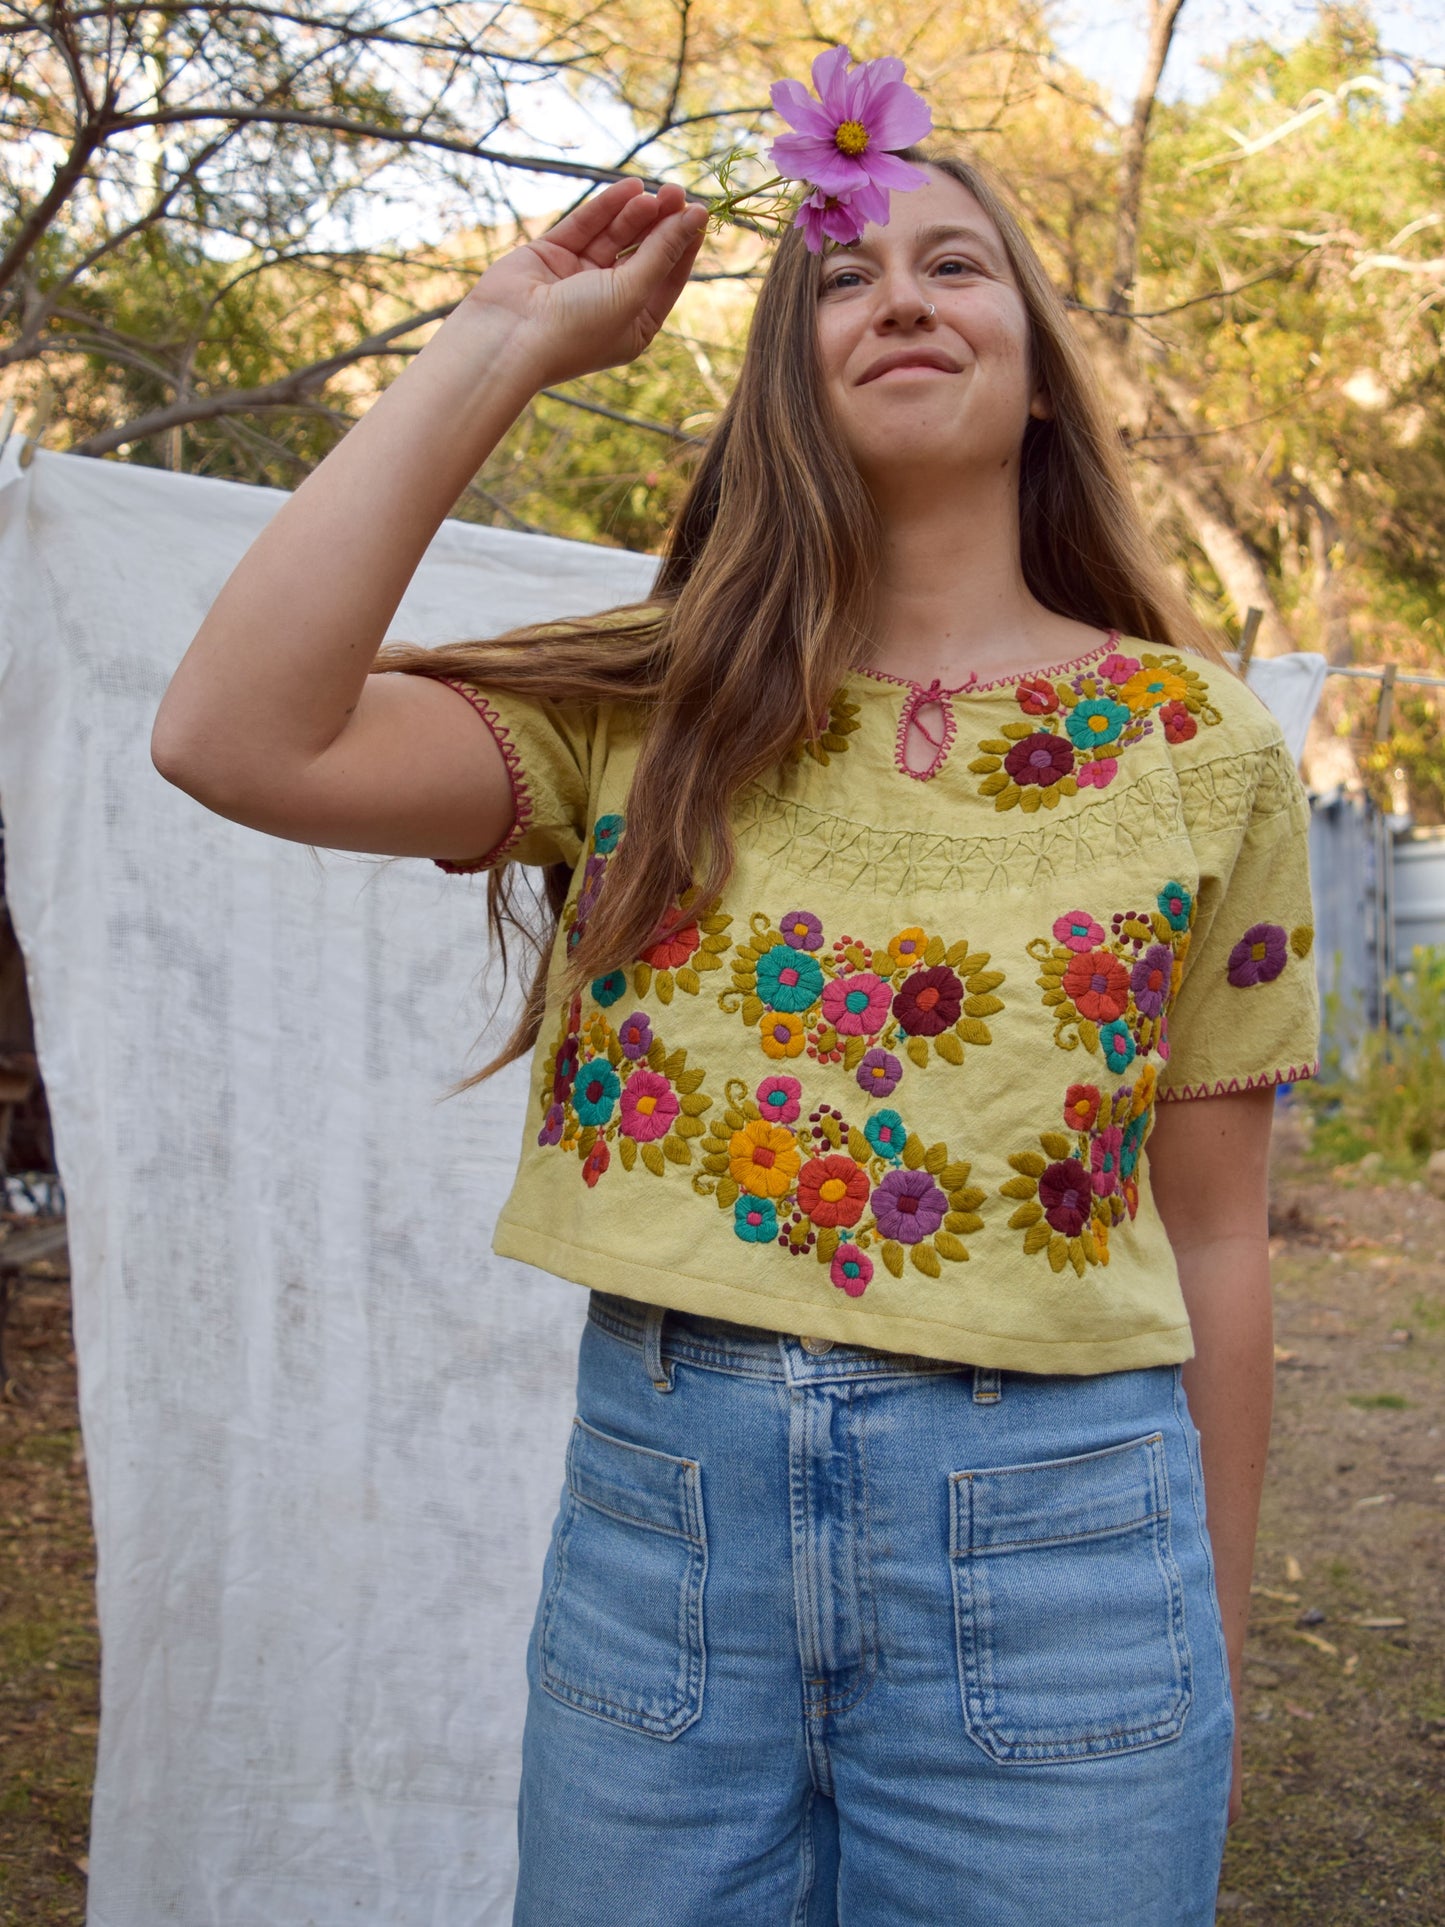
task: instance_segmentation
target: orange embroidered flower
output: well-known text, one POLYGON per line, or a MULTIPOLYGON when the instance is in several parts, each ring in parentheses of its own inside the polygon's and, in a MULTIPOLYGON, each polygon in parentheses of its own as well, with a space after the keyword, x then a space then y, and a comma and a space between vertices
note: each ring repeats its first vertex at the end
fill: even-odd
POLYGON ((802 1019, 792 1012, 770 1011, 765 1014, 760 1027, 762 1048, 767 1055, 776 1059, 792 1058, 802 1053, 806 1047, 807 1037, 802 1019))
POLYGON ((1156 1083, 1156 1070, 1154 1064, 1146 1064, 1141 1073, 1134 1094, 1131 1106, 1131 1117, 1138 1117, 1148 1109, 1153 1101, 1156 1083))
POLYGON ((1063 977, 1063 989, 1083 1017, 1098 1023, 1106 1023, 1121 1016, 1129 1005, 1129 974, 1120 960, 1109 950, 1098 948, 1072 957, 1063 977))
POLYGON ((850 1226, 857 1222, 867 1203, 871 1188, 868 1172, 850 1157, 837 1154, 810 1160, 803 1165, 798 1180, 798 1205, 816 1225, 825 1227, 850 1226))
POLYGON ((759 1119, 748 1122, 743 1129, 732 1134, 729 1146, 729 1168, 735 1181, 751 1195, 778 1198, 786 1194, 803 1163, 792 1132, 759 1119))
POLYGON ((926 947, 927 939, 924 930, 918 927, 909 927, 900 932, 888 942, 887 950, 898 965, 915 963, 922 955, 926 947))
POLYGON ((1189 695, 1189 685, 1183 677, 1163 667, 1143 667, 1128 679, 1119 690, 1119 697, 1137 714, 1156 708, 1166 703, 1183 702, 1189 695))

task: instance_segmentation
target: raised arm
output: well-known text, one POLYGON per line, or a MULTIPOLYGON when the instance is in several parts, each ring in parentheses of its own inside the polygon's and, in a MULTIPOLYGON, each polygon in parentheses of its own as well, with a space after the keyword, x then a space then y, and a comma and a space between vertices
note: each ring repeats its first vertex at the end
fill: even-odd
POLYGON ((688 279, 707 216, 674 186, 651 195, 635 180, 605 188, 539 240, 514 250, 492 266, 412 363, 278 512, 239 563, 178 666, 155 718, 150 751, 159 773, 216 812, 273 835, 326 846, 390 854, 465 858, 496 845, 510 827, 513 797, 501 753, 471 706, 425 677, 370 674, 377 650, 423 553, 468 481, 539 388, 633 359, 649 345, 688 279))

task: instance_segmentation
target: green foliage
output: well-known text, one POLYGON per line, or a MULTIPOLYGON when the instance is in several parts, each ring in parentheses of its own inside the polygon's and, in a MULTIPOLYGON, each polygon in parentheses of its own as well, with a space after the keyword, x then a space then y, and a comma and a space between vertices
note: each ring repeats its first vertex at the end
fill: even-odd
POLYGON ((1359 1394, 1347 1395, 1347 1402, 1352 1406, 1363 1410, 1382 1409, 1399 1411, 1409 1409, 1409 1401, 1398 1393, 1380 1393, 1367 1395, 1359 1394))
POLYGON ((1353 1037, 1348 1035, 1339 998, 1326 997, 1326 1032, 1334 1041, 1322 1067, 1322 1076, 1299 1088, 1314 1117, 1313 1151, 1333 1165, 1352 1163, 1376 1151, 1386 1172, 1415 1175, 1436 1149, 1445 1148, 1445 948, 1415 948, 1410 969, 1387 985, 1391 1025, 1374 1030, 1355 1023, 1353 1037))

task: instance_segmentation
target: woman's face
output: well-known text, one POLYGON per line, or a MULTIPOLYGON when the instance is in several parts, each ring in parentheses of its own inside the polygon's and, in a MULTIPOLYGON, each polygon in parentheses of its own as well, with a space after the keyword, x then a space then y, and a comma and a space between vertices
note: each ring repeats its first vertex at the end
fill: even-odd
POLYGON ((926 187, 892 194, 887 226, 869 226, 853 247, 829 251, 823 256, 817 325, 822 377, 841 433, 864 478, 876 487, 905 471, 911 480, 1007 467, 1016 463, 1029 416, 1047 414, 1047 402, 1032 380, 1028 316, 996 227, 972 194, 948 175, 930 168, 926 187))

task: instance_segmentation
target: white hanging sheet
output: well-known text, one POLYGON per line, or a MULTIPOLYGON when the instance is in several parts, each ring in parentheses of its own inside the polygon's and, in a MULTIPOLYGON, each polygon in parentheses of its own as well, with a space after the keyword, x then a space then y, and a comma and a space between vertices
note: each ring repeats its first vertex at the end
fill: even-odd
MULTIPOLYGON (((526 1065, 447 1103, 443 1089, 488 1054, 515 1006, 510 999, 478 1044, 497 984, 488 955, 484 879, 285 844, 212 816, 153 770, 149 730, 170 674, 233 564, 284 498, 281 493, 43 452, 22 472, 16 438, 0 458, 0 775, 9 903, 23 950, 68 1212, 83 1425, 99 1552, 103 1708, 91 1854, 90 1927, 486 1927, 509 1920, 526 1637, 561 1475, 585 1293, 488 1250, 520 1144, 526 1065)), ((645 595, 653 559, 449 522, 421 567, 391 633, 431 643, 645 595)))

